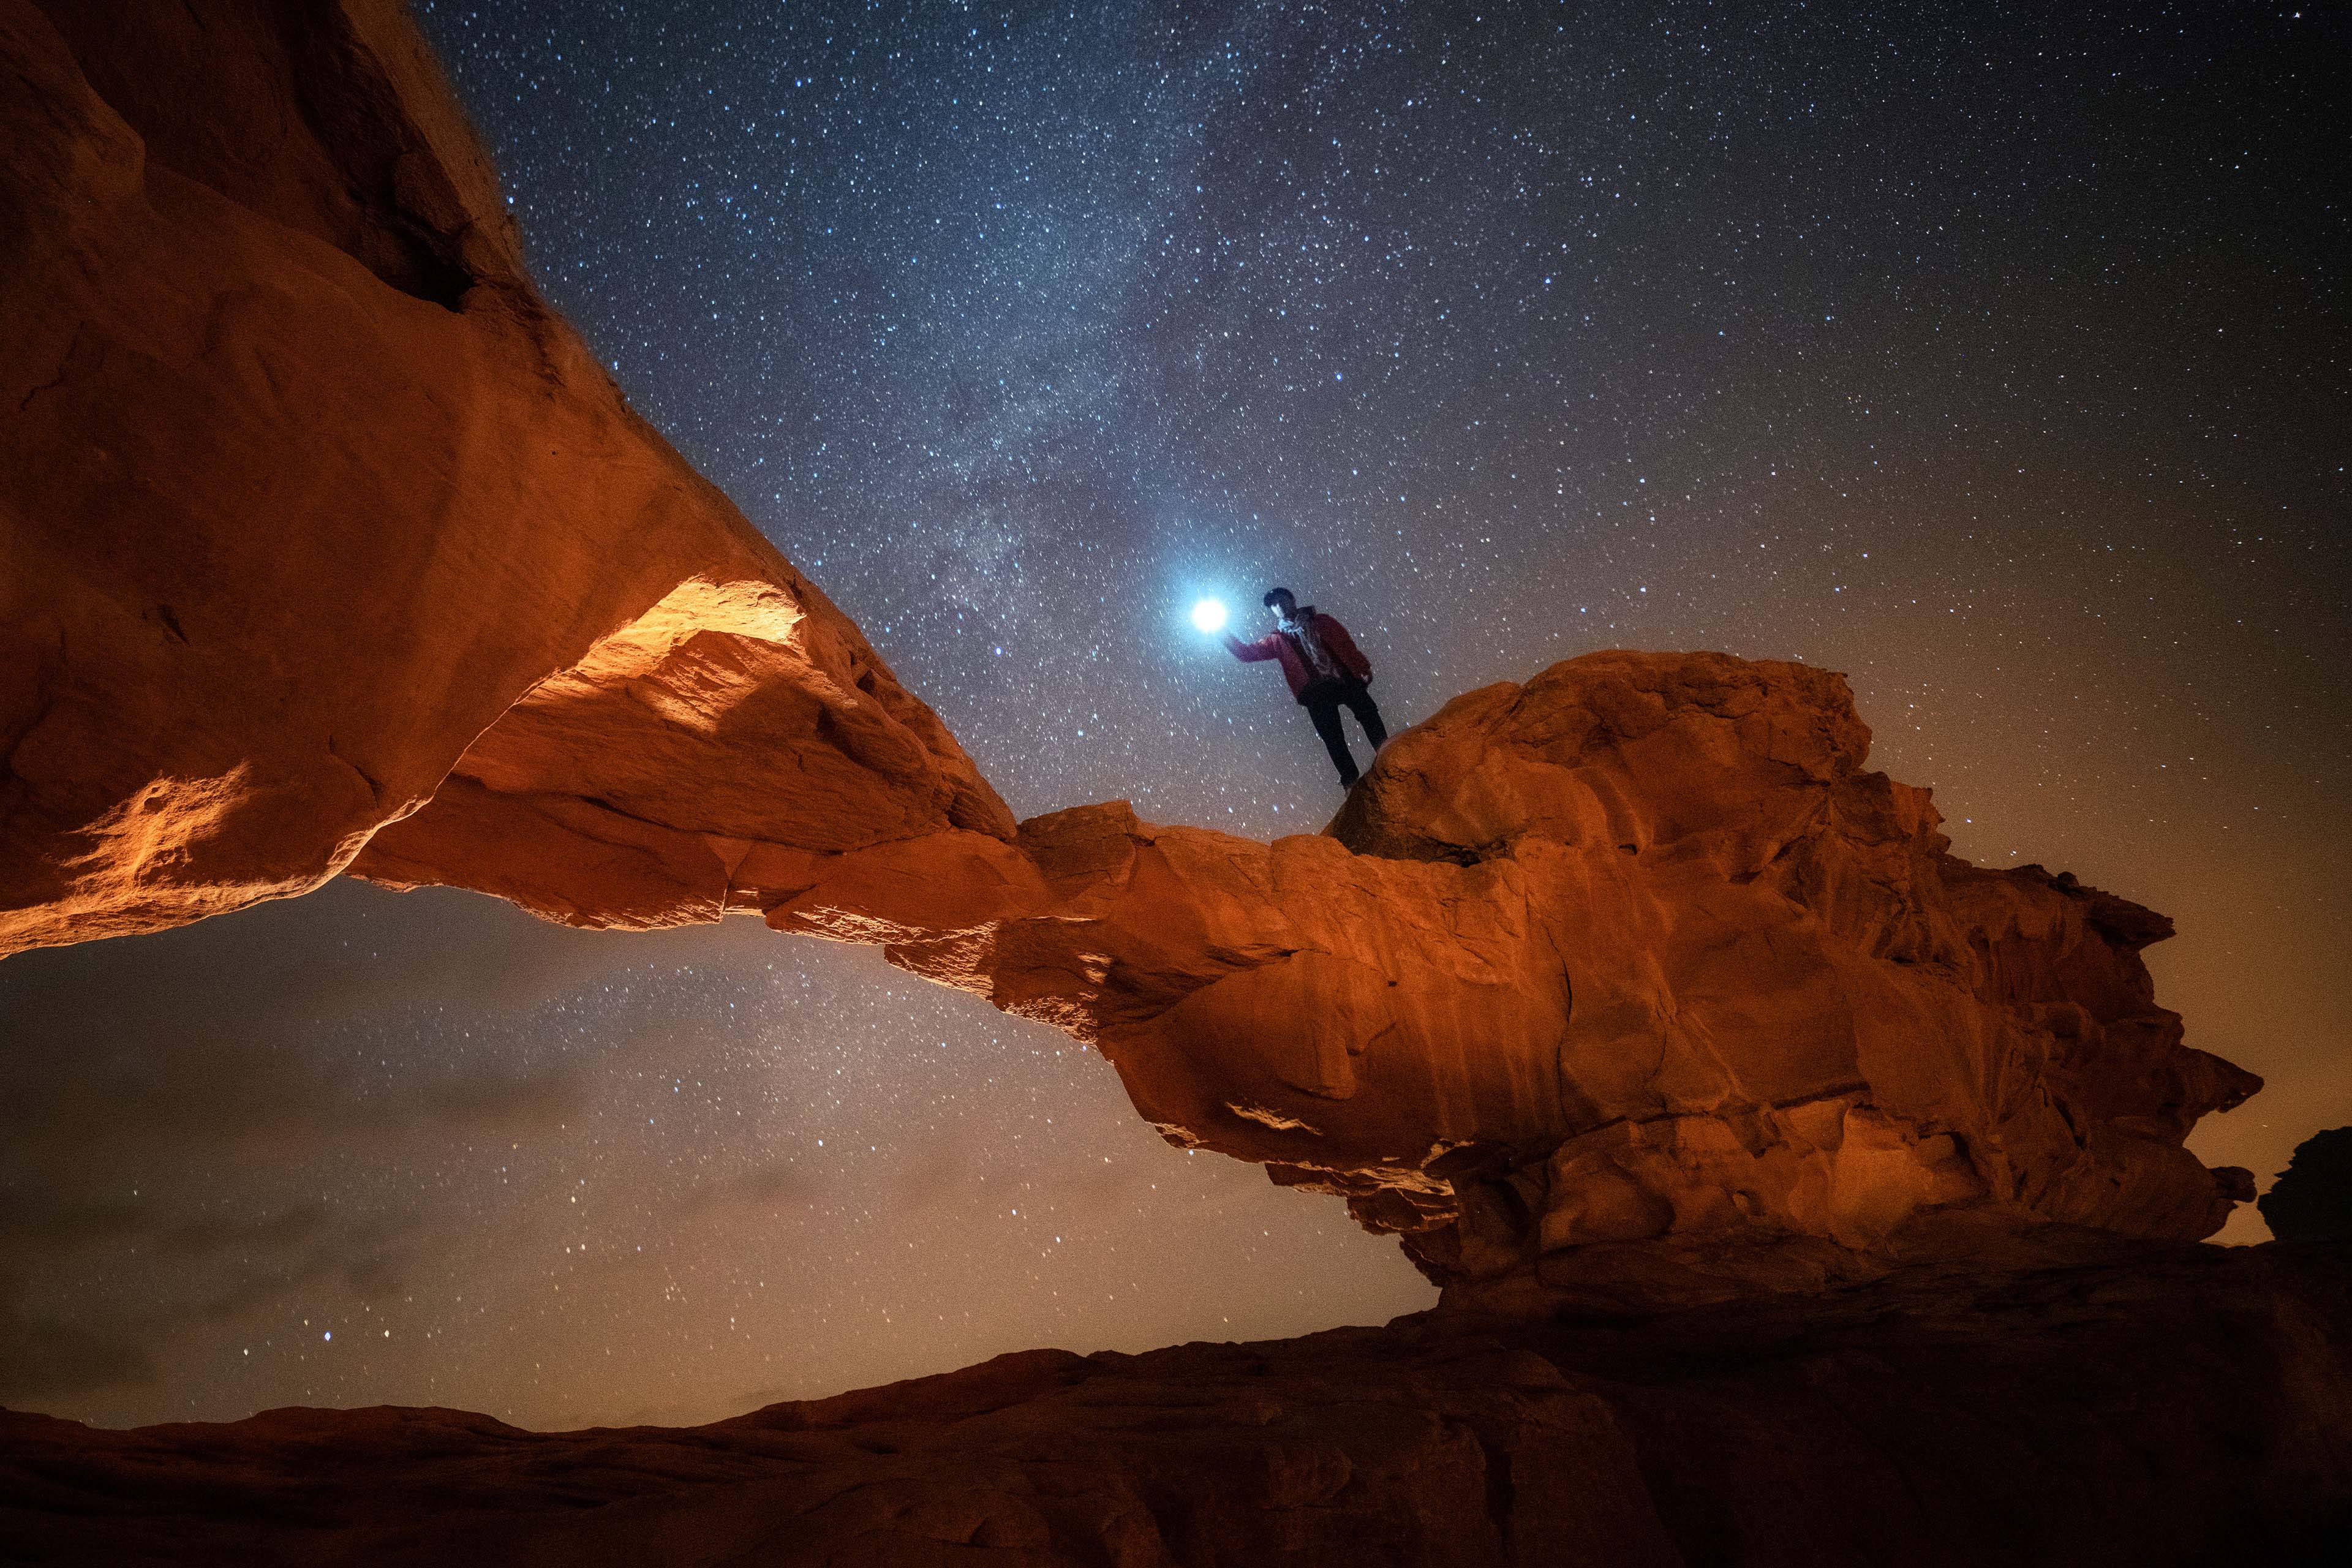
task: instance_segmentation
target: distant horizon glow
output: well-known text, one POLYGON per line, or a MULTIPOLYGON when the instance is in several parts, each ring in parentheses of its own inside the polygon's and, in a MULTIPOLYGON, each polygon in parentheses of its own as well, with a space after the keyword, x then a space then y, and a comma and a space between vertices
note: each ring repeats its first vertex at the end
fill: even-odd
POLYGON ((1227 623, 1227 610, 1223 601, 1213 597, 1203 597, 1195 603, 1190 614, 1193 626, 1202 633, 1214 633, 1223 629, 1227 623))

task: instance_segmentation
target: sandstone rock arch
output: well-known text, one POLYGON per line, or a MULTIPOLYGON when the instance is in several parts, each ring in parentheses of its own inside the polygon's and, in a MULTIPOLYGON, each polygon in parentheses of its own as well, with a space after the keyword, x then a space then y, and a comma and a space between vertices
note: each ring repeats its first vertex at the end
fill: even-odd
POLYGON ((2239 1102, 2257 1080, 2183 1044, 2137 954, 2170 927, 2149 910, 2033 868, 1989 872, 1952 858, 1927 794, 1866 770, 1868 733, 1834 674, 1713 654, 1601 653, 1463 697, 1397 742, 1329 830, 1260 845, 1097 804, 1016 824, 933 713, 900 686, 853 625, 641 421, 530 284, 482 153, 399 5, 378 0, 300 8, 212 0, 181 12, 0 0, 0 60, 23 88, 0 100, 0 316, 27 325, 0 350, 0 944, 11 949, 148 930, 303 891, 337 874, 482 889, 553 920, 636 929, 755 911, 779 931, 879 944, 900 966, 1070 1031, 1113 1061, 1142 1115, 1173 1139, 1265 1163, 1277 1181, 1333 1192, 1467 1304, 1517 1310, 1570 1300, 1633 1306, 1867 1274, 1900 1258, 2024 1245, 2074 1230, 2202 1237, 2250 1191, 2243 1172, 2207 1172, 2180 1145, 2199 1116, 2239 1102), (113 48, 118 28, 178 27, 177 52, 113 48))

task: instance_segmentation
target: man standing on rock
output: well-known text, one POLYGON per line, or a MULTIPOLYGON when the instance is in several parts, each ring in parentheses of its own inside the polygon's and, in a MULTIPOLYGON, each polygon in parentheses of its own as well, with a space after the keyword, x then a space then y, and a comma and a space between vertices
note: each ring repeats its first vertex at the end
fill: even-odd
POLYGON ((1297 701, 1305 707, 1338 769, 1343 788, 1352 788, 1360 773, 1341 729, 1339 710, 1343 705, 1355 715, 1376 752, 1388 738, 1383 721, 1367 689, 1371 677, 1370 666, 1339 620, 1309 606, 1299 607, 1289 589, 1276 586, 1266 593, 1263 601, 1276 617, 1276 630, 1248 643, 1227 632, 1225 644, 1237 658, 1246 662, 1277 659, 1297 701))

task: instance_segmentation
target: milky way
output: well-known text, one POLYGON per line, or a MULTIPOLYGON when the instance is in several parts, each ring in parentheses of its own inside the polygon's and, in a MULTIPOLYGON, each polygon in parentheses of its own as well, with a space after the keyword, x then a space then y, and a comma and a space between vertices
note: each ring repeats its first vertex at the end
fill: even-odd
MULTIPOLYGON (((1250 620, 1276 581, 1341 616, 1369 654, 1392 727, 1466 689, 1600 647, 1714 647, 1847 670, 1885 769, 1936 789, 1958 852, 1997 866, 2044 861, 2175 914, 2182 934, 2150 957, 2191 1038, 2273 1081, 2193 1146, 2269 1175, 2310 1131, 2352 1120, 2352 916, 2347 372, 2343 29, 2288 8, 1880 6, 916 6, 440 4, 420 16, 497 153, 539 277, 640 409, 852 615, 1022 815, 1101 798, 1256 837, 1316 828, 1339 798, 1319 745, 1268 667, 1234 665, 1185 619, 1204 592, 1250 620)), ((1108 1070, 1057 1036, 845 952, 744 929, 624 938, 546 929, 488 900, 345 887, 180 932, 12 959, 0 973, 5 1237, 0 1400, 110 1421, 230 1415, 281 1403, 453 1403, 530 1422, 702 1417, 1051 1342, 1079 1349, 1295 1331, 1423 1307, 1432 1292, 1329 1200, 1273 1190, 1255 1170, 1162 1147, 1127 1110, 1108 1070)))

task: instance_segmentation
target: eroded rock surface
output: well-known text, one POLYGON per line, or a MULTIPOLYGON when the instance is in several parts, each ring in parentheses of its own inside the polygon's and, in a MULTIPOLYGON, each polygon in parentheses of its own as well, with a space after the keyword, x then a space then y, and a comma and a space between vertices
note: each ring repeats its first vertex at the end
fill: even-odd
POLYGON ((2079 1230, 2198 1238, 2251 1192, 2243 1172, 2208 1173, 2181 1145, 2194 1121, 2250 1093, 2257 1080, 2183 1044, 2137 954, 2169 923, 2062 875, 1980 869, 1950 858, 1927 794, 1865 770, 1868 733, 1834 674, 1713 654, 1596 654, 1461 698, 1393 742, 1329 832, 1264 844, 1139 820, 1119 802, 1014 823, 935 717, 898 685, 856 630, 642 423, 529 285, 486 162, 397 4, 0 4, 0 53, 16 86, 0 102, 0 313, 26 329, 0 344, 0 407, 14 407, 0 488, 0 949, 153 928, 308 888, 332 872, 480 889, 574 924, 646 927, 755 911, 778 930, 882 945, 901 966, 1069 1031, 1115 1063, 1140 1112, 1173 1140, 1266 1164, 1276 1180, 1342 1194, 1363 1224, 1395 1235, 1455 1304, 1541 1311, 1564 1302, 1641 1308, 1866 1276, 1914 1257, 2063 1252, 2079 1230))
POLYGON ((396 881, 415 853, 467 861, 470 883, 530 902, 537 884, 503 869, 517 860, 562 861, 569 879, 531 906, 549 916, 624 926, 708 917, 727 902, 729 868, 755 839, 805 852, 952 827, 1010 837, 1012 820, 935 717, 899 687, 855 627, 623 403, 604 373, 530 288, 492 171, 399 0, 278 6, 251 0, 0 0, 0 952, 164 927, 310 888, 352 862, 396 881), (750 748, 764 759, 756 803, 717 790, 674 816, 645 821, 628 768, 678 773, 750 748))
POLYGON ((280 1410, 233 1424, 109 1431, 0 1412, 0 1552, 17 1562, 289 1563, 836 1563, 1402 1568, 1870 1565, 2321 1563, 2352 1542, 2352 1286, 2343 1248, 2231 1249, 2137 1244, 2095 1262, 2037 1273, 1921 1266, 1834 1297, 1785 1297, 1641 1321, 1480 1323, 1444 1314, 1271 1343, 1186 1345, 1135 1356, 1029 1351, 950 1374, 766 1410, 704 1427, 537 1434, 452 1410, 280 1410))
POLYGON ((1629 1308, 1853 1278, 1907 1258, 2065 1246, 2070 1226, 2189 1240, 2210 1234, 2250 1190, 2244 1172, 2209 1173, 2181 1145, 2199 1116, 2239 1103, 2259 1080, 2182 1043, 2180 1019, 2157 1005, 2139 950, 2170 932, 2162 916, 2037 868, 1988 871, 1951 857, 1927 795, 1865 769, 1868 738, 1842 677, 1795 664, 1615 651, 1465 696, 1394 742, 1328 833, 1263 843, 1141 821, 1118 802, 1033 818, 1010 838, 956 828, 787 847, 762 818, 764 752, 673 736, 659 705, 631 708, 643 733, 607 746, 593 711, 569 731, 560 704, 602 689, 583 675, 552 681, 468 752, 441 799, 362 857, 360 872, 487 888, 574 920, 612 911, 583 901, 648 885, 660 919, 679 917, 662 883, 620 876, 564 845, 575 814, 624 801, 646 863, 668 866, 730 848, 726 892, 700 908, 761 909, 776 929, 881 945, 900 966, 1071 1032, 1116 1064, 1139 1111, 1172 1140, 1267 1164, 1276 1180, 1343 1194, 1364 1225, 1392 1233, 1454 1301, 1536 1310, 1562 1300, 1629 1308))
POLYGON ((1738 1289, 1811 1287, 1910 1258, 2064 1242, 2064 1226, 2189 1239, 2210 1235, 2250 1190, 2245 1172, 2209 1172, 2180 1146, 2199 1116, 2239 1103, 2260 1081, 2182 1043, 2179 1018, 2158 1005, 2138 952, 2171 928, 2152 911, 2034 868, 1990 872, 1950 857, 1927 794, 1864 769, 1868 740, 1842 677, 1806 667, 1713 656, 1601 653, 1464 697, 1393 742, 1328 833, 1263 844, 1139 821, 1120 804, 1028 821, 1011 846, 969 835, 838 858, 816 884, 770 907, 772 926, 884 944, 897 963, 1073 1032, 1116 1063, 1139 1110, 1173 1140, 1268 1164, 1276 1180, 1342 1194, 1366 1226, 1392 1232, 1456 1303, 1655 1305, 1738 1289))

